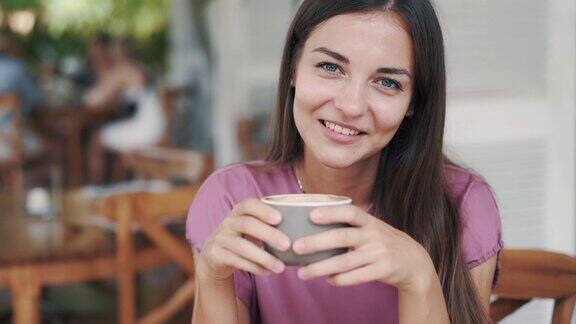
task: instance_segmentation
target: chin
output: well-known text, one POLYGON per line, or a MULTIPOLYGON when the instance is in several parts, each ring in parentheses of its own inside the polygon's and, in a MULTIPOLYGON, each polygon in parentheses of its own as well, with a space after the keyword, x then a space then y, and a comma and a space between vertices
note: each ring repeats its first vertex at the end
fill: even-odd
POLYGON ((335 169, 344 169, 350 167, 361 160, 360 156, 355 158, 350 156, 343 158, 344 154, 335 152, 333 153, 327 153, 316 156, 316 157, 321 164, 328 167, 335 169))
POLYGON ((322 165, 334 169, 345 169, 353 165, 353 163, 348 163, 345 161, 321 161, 322 165))

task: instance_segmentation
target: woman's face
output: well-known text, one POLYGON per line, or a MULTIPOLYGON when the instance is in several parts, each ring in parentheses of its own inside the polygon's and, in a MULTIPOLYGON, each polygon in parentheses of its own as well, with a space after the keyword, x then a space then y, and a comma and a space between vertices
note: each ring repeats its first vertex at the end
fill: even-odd
POLYGON ((378 158, 380 151, 389 143, 407 114, 412 92, 413 59, 411 38, 406 30, 402 21, 396 14, 385 12, 362 14, 347 14, 334 17, 321 24, 311 33, 302 50, 300 58, 297 63, 293 84, 295 88, 294 109, 294 117, 297 128, 304 141, 306 154, 327 166, 335 168, 344 168, 361 161, 378 158))

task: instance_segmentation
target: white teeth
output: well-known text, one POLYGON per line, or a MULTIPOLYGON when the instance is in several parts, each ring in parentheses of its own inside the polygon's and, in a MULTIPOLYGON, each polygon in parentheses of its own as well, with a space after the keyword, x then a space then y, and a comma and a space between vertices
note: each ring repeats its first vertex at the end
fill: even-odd
POLYGON ((327 121, 324 121, 324 126, 338 133, 340 133, 346 135, 350 135, 352 136, 357 135, 360 133, 358 131, 346 128, 327 121))
POLYGON ((327 121, 324 121, 324 123, 325 127, 329 128, 333 130, 335 125, 334 124, 327 121))

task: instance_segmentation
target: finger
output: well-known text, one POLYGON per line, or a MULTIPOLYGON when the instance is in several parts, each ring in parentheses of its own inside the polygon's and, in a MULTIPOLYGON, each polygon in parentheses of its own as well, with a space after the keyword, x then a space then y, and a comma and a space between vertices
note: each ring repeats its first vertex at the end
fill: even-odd
POLYGON ((230 237, 224 240, 220 243, 224 248, 253 263, 255 263, 264 268, 276 273, 280 273, 284 271, 285 265, 280 261, 264 250, 260 248, 251 242, 242 238, 235 236, 237 237, 230 237))
POLYGON ((243 201, 235 206, 234 210, 237 215, 249 215, 259 219, 262 221, 271 225, 276 225, 280 223, 282 216, 277 210, 257 199, 252 198, 243 201))
POLYGON ((290 248, 291 243, 290 238, 276 228, 267 224, 256 218, 249 216, 236 216, 231 222, 229 226, 232 231, 242 234, 250 236, 258 240, 265 242, 279 250, 284 251, 290 248))
POLYGON ((251 242, 257 246, 261 248, 262 246, 263 248, 263 242, 260 240, 251 236, 247 235, 242 235, 240 236, 247 240, 251 242))
POLYGON ((371 262, 370 256, 365 252, 357 250, 329 258, 309 265, 298 270, 298 276, 304 280, 312 279, 318 277, 325 276, 347 272, 366 265, 371 262))
POLYGON ((268 275, 272 273, 270 271, 256 264, 245 259, 230 251, 225 248, 221 247, 217 247, 216 255, 214 259, 218 263, 251 273, 259 275, 268 275))
POLYGON ((356 227, 361 227, 365 225, 370 221, 372 216, 355 206, 351 205, 347 205, 343 206, 334 206, 317 208, 311 211, 310 216, 311 221, 317 224, 323 224, 346 223, 356 227))
POLYGON ((327 282, 332 285, 342 287, 355 285, 370 282, 381 279, 383 276, 380 269, 376 264, 371 264, 366 266, 352 270, 348 272, 343 273, 332 276, 327 279, 327 282))
POLYGON ((354 247, 360 245, 363 241, 360 228, 339 228, 338 229, 334 229, 301 238, 295 241, 293 245, 293 250, 298 254, 308 254, 337 248, 354 247))

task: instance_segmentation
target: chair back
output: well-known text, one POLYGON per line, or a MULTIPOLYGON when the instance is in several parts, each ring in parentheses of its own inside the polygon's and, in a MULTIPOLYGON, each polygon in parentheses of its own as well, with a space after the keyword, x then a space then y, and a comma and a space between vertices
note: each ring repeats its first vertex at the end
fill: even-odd
POLYGON ((17 165, 21 163, 22 159, 22 120, 20 114, 20 101, 17 94, 9 93, 9 94, 0 94, 0 163, 5 164, 12 164, 17 165))
POLYGON ((125 168, 134 172, 136 177, 140 179, 145 178, 162 179, 166 180, 174 178, 190 183, 200 182, 211 173, 214 167, 214 160, 212 155, 206 154, 200 152, 175 148, 157 147, 146 148, 124 153, 121 156, 122 162, 125 168))
POLYGON ((576 299, 576 258, 564 254, 537 250, 516 250, 506 249, 502 252, 500 281, 493 292, 498 298, 491 303, 490 314, 493 321, 498 322, 533 299, 538 298, 550 298, 554 300, 554 307, 551 324, 570 324, 576 299))
POLYGON ((263 115, 262 115, 251 118, 239 118, 236 122, 236 135, 242 160, 246 160, 263 159, 266 148, 266 144, 258 139, 258 132, 270 121, 263 115))
POLYGON ((18 95, 13 93, 0 94, 0 178, 8 189, 14 193, 20 193, 23 189, 23 140, 23 131, 22 120, 20 110, 20 99, 18 95))

